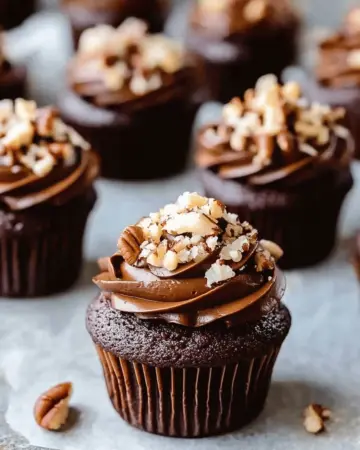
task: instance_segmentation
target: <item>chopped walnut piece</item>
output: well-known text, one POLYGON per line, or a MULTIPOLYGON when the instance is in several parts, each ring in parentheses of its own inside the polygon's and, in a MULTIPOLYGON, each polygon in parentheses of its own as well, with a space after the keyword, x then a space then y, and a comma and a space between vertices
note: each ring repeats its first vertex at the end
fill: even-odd
POLYGON ((173 251, 168 251, 165 255, 163 261, 163 266, 170 271, 171 271, 175 270, 178 266, 178 261, 177 254, 173 251))
POLYGON ((273 270, 275 266, 275 264, 274 260, 269 251, 264 249, 260 247, 256 252, 255 255, 255 259, 256 271, 258 272, 262 272, 268 270, 273 270))
POLYGON ((188 212, 190 213, 177 214, 173 217, 168 220, 163 229, 171 234, 178 234, 191 233, 202 236, 209 236, 217 234, 219 230, 218 226, 206 216, 200 213, 194 212, 188 212))
POLYGON ((14 106, 13 101, 8 99, 3 99, 5 100, 0 100, 0 121, 7 120, 13 114, 14 106))
POLYGON ((23 146, 28 146, 32 143, 35 131, 34 126, 28 121, 19 121, 11 126, 4 137, 2 139, 2 145, 10 147, 14 149, 19 149, 23 146))
POLYGON ((268 240, 261 240, 260 243, 261 247, 269 252, 272 257, 277 261, 282 257, 284 253, 280 246, 273 242, 268 240))
POLYGON ((37 104, 33 101, 27 101, 23 99, 19 98, 15 100, 15 115, 16 115, 22 120, 26 121, 30 121, 35 120, 37 104))
POLYGON ((178 204, 183 207, 186 208, 201 207, 207 204, 208 203, 208 199, 194 192, 193 193, 187 192, 186 192, 180 196, 178 200, 178 204))
POLYGON ((220 253, 220 258, 227 260, 231 260, 235 262, 241 261, 243 254, 250 250, 250 244, 247 236, 240 236, 239 238, 224 247, 223 248, 220 253))
POLYGON ((208 287, 212 287, 213 285, 232 278, 237 274, 231 269, 231 267, 225 264, 223 264, 219 261, 215 262, 217 263, 212 264, 212 266, 207 271, 205 275, 205 277, 207 280, 207 285, 208 287))

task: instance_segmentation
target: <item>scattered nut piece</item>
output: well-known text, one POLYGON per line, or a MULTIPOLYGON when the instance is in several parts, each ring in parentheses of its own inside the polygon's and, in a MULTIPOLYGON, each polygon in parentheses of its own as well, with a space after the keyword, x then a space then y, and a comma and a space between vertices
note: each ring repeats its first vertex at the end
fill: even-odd
POLYGON ((39 398, 36 402, 34 409, 34 416, 38 425, 45 429, 52 431, 59 430, 66 423, 69 412, 69 403, 72 393, 72 383, 63 383, 53 387, 39 397, 39 398))
POLYGON ((325 431, 325 426, 324 421, 328 420, 331 416, 331 411, 327 408, 323 407, 322 405, 316 404, 310 404, 304 411, 304 422, 303 422, 305 430, 309 433, 314 434, 318 434, 325 431))
POLYGON ((272 257, 277 261, 282 257, 284 253, 280 246, 272 241, 266 240, 265 241, 264 239, 260 241, 260 245, 271 254, 272 257))
POLYGON ((217 263, 212 264, 212 266, 207 271, 205 274, 205 278, 207 279, 207 285, 208 287, 212 287, 213 285, 226 280, 229 279, 233 278, 236 274, 231 268, 231 267, 225 264, 223 264, 219 261, 215 262, 217 263))
POLYGON ((118 246, 119 252, 126 262, 131 265, 135 264, 141 252, 141 245, 145 239, 143 231, 139 226, 128 226, 123 232, 120 237, 118 241, 118 246))
POLYGON ((246 20, 252 23, 258 22, 264 18, 266 13, 267 5, 266 1, 264 0, 250 0, 245 6, 243 11, 244 17, 246 20))

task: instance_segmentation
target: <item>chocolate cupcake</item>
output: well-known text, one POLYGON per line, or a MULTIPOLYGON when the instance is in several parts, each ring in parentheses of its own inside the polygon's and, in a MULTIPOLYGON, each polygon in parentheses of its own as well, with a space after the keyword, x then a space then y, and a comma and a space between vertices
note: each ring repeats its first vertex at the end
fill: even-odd
POLYGON ((270 75, 260 78, 255 89, 246 91, 244 101, 237 97, 223 108, 222 117, 219 122, 210 124, 199 131, 197 138, 196 160, 201 173, 206 195, 221 199, 230 211, 251 222, 262 234, 275 241, 284 249, 285 254, 280 264, 282 268, 295 268, 315 264, 330 254, 335 242, 338 216, 344 199, 353 184, 350 165, 353 149, 353 141, 348 130, 341 125, 345 111, 318 104, 309 104, 302 98, 299 84, 292 82, 280 87, 275 76, 270 75))
POLYGON ((77 45, 81 35, 86 29, 93 27, 99 24, 108 24, 117 27, 125 20, 130 17, 136 17, 145 21, 148 25, 151 32, 159 32, 163 29, 168 10, 168 2, 165 0, 104 0, 100 1, 88 0, 62 0, 63 9, 69 18, 73 34, 74 44, 77 45))
POLYGON ((0 0, 0 25, 2 29, 10 29, 18 26, 26 19, 35 12, 35 6, 36 0, 0 0))
POLYGON ((189 48, 204 63, 208 87, 212 98, 223 103, 229 101, 233 96, 240 95, 248 88, 252 87, 259 77, 267 73, 273 73, 280 75, 284 68, 293 62, 296 56, 299 19, 288 0, 197 0, 192 12, 190 19, 187 41, 189 48))
POLYGON ((319 47, 319 53, 318 62, 315 73, 316 77, 310 77, 304 81, 303 88, 307 97, 314 101, 326 103, 332 106, 341 106, 345 108, 347 114, 346 119, 355 141, 355 156, 360 159, 360 130, 359 126, 360 120, 360 6, 350 11, 341 30, 335 33, 322 42, 319 47))
POLYGON ((16 66, 11 63, 6 57, 4 53, 4 34, 0 32, 0 100, 5 99, 10 99, 14 100, 18 98, 26 97, 26 70, 24 66, 16 66))
POLYGON ((35 103, 19 99, 14 102, 4 99, 0 103, 1 128, 0 185, 0 296, 28 297, 46 295, 64 290, 74 283, 78 276, 82 265, 82 243, 87 217, 94 205, 96 196, 92 185, 98 171, 97 158, 80 136, 60 120, 56 111, 51 108, 37 108, 35 103))
POLYGON ((70 65, 68 73, 69 88, 59 100, 63 118, 83 135, 100 154, 102 162, 102 175, 109 178, 126 179, 150 179, 172 175, 183 170, 187 162, 192 124, 198 107, 197 92, 197 71, 190 59, 179 44, 162 35, 147 35, 145 23, 136 19, 129 19, 117 29, 107 26, 101 26, 88 30, 82 35, 78 53, 70 65))
POLYGON ((219 201, 205 198, 195 193, 184 193, 178 200, 123 231, 118 242, 118 252, 110 258, 100 260, 102 273, 93 279, 102 291, 87 309, 87 328, 96 346, 103 369, 109 395, 114 407, 123 419, 132 425, 148 432, 177 437, 200 437, 218 434, 237 429, 254 419, 261 411, 266 399, 275 360, 291 325, 290 313, 281 301, 285 288, 283 275, 275 265, 275 259, 281 256, 282 250, 272 242, 259 240, 257 231, 247 222, 240 222, 238 216, 228 213, 219 201))

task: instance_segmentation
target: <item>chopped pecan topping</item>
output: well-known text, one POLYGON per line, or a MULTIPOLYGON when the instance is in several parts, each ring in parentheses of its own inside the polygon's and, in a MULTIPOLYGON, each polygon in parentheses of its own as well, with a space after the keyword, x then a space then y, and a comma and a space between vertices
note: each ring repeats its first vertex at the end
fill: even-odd
MULTIPOLYGON (((125 229, 120 238, 118 244, 119 252, 127 263, 139 267, 162 268, 171 272, 175 271, 183 264, 202 262, 211 255, 215 255, 215 262, 207 271, 205 275, 209 287, 234 276, 241 265, 241 261, 255 252, 258 244, 258 232, 247 222, 240 222, 239 217, 235 214, 228 213, 222 203, 214 199, 204 197, 196 193, 186 192, 178 198, 177 203, 165 205, 160 211, 153 213, 139 221, 136 226, 132 226, 125 229)), ((255 254, 256 271, 266 271, 273 270, 276 262, 269 252, 260 245, 255 254)), ((272 251, 279 253, 279 249, 273 244, 272 251)))
POLYGON ((58 112, 52 107, 37 109, 35 102, 18 99, 14 102, 7 100, 0 101, 0 165, 11 167, 23 167, 31 171, 39 177, 45 177, 58 163, 67 166, 76 163, 76 149, 87 150, 89 146, 76 132, 61 121, 58 112))
MULTIPOLYGON (((342 138, 348 134, 341 124, 344 118, 345 111, 341 108, 334 108, 316 103, 309 105, 301 96, 300 86, 295 82, 290 82, 283 85, 278 84, 277 78, 273 75, 266 75, 259 79, 254 89, 247 90, 243 100, 235 98, 223 107, 222 120, 217 124, 206 128, 200 137, 202 146, 210 151, 215 149, 219 151, 221 147, 242 153, 248 165, 249 160, 245 158, 247 154, 253 163, 261 168, 267 166, 272 163, 277 149, 286 154, 297 152, 309 154, 309 148, 312 156, 318 155, 321 149, 330 143, 332 133, 342 138)), ((354 53, 352 62, 355 66, 360 63, 359 55, 354 53)))
POLYGON ((101 25, 85 30, 80 39, 79 50, 74 62, 78 70, 73 70, 73 75, 76 79, 79 72, 79 84, 84 78, 100 79, 109 91, 119 91, 126 85, 134 95, 141 96, 159 89, 163 84, 163 75, 172 74, 183 68, 185 64, 185 52, 182 46, 164 35, 158 34, 152 35, 147 32, 147 25, 141 19, 129 18, 116 29, 108 25, 101 25))

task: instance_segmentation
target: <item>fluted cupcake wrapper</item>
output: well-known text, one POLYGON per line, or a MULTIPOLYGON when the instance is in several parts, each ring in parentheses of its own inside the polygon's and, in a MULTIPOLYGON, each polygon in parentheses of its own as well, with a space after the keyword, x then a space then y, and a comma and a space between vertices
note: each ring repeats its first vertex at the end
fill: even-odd
POLYGON ((263 408, 267 395, 273 369, 280 347, 272 347, 267 354, 258 358, 242 360, 235 364, 231 364, 220 367, 178 368, 159 368, 124 360, 96 345, 97 350, 103 369, 109 395, 115 409, 126 422, 147 432, 176 437, 200 437, 219 434, 240 428, 255 418, 263 408))
MULTIPOLYGON (((65 207, 60 207, 57 216, 50 213, 48 225, 44 227, 44 219, 39 224, 39 230, 33 233, 7 232, 0 235, 0 295, 6 297, 30 297, 47 295, 65 290, 73 284, 78 278, 82 265, 83 237, 88 215, 91 209, 88 204, 75 210, 69 210, 65 207)), ((26 217, 23 224, 25 229, 26 225, 26 217)))

